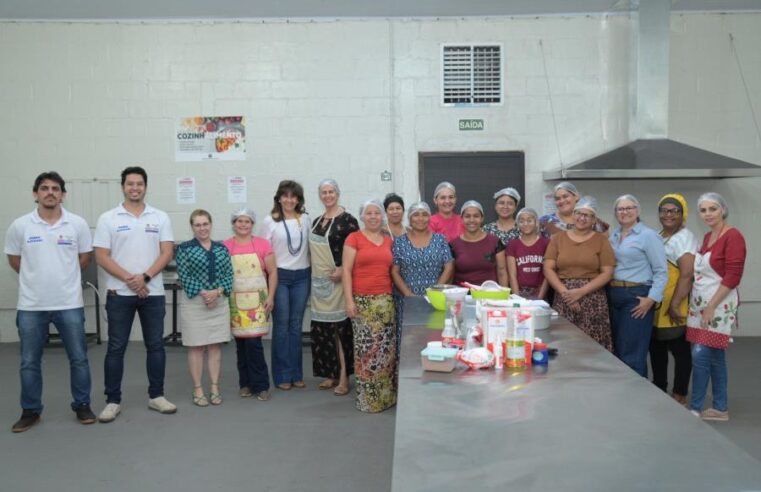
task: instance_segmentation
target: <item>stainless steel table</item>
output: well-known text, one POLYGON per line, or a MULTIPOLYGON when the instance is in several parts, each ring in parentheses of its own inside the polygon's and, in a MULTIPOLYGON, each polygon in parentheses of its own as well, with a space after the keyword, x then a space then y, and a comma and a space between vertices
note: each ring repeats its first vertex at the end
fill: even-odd
POLYGON ((761 490, 761 464, 646 380, 635 373, 573 325, 562 319, 554 321, 550 330, 537 333, 559 351, 544 373, 537 366, 521 372, 458 370, 453 373, 423 372, 419 354, 427 341, 440 339, 443 313, 435 312, 423 299, 406 299, 401 352, 392 491, 476 491, 480 490, 523 491, 728 491, 761 490))

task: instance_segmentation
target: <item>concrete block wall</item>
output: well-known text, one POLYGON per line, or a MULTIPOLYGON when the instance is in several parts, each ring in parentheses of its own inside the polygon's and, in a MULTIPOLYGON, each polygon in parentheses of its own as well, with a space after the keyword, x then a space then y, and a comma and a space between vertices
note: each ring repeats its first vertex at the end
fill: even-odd
MULTIPOLYGON (((207 208, 215 216, 216 238, 229 235, 225 180, 230 174, 247 176, 249 203, 262 217, 268 213, 278 180, 295 177, 305 185, 309 211, 320 213, 315 187, 322 177, 335 177, 342 184, 342 202, 354 213, 363 199, 395 190, 410 200, 418 197, 418 151, 520 150, 526 152, 526 205, 541 207, 540 195, 552 185, 542 181, 540 172, 589 157, 628 141, 632 20, 627 15, 526 18, 361 20, 189 24, 0 23, 0 94, 0 172, 5 188, 0 200, 1 235, 12 219, 34 208, 29 189, 36 173, 54 168, 71 180, 114 179, 125 166, 140 163, 149 171, 148 201, 170 213, 178 240, 190 237, 186 216, 197 206, 207 208), (497 107, 453 108, 440 105, 440 44, 450 42, 501 42, 504 48, 505 102, 497 107), (248 158, 245 162, 174 163, 172 134, 178 117, 197 115, 243 114, 247 119, 248 158), (174 180, 179 176, 197 177, 197 205, 176 205, 174 180), (458 132, 459 118, 484 118, 484 132, 458 132), (392 171, 393 182, 381 182, 380 172, 392 171)), ((731 30, 744 53, 754 104, 761 108, 758 55, 750 49, 761 41, 761 15, 672 15, 671 134, 680 140, 761 164, 761 153, 747 128, 747 105, 743 103, 724 40, 731 30)), ((732 195, 734 211, 757 201, 756 180, 715 182, 579 182, 584 192, 599 195, 607 220, 614 197, 632 190, 649 204, 667 191, 682 190, 692 199, 709 187, 732 195)), ((14 312, 17 278, 8 266, 0 268, 0 341, 15 341, 14 312)), ((732 216, 755 243, 760 237, 739 213, 732 216)), ((759 299, 751 293, 743 295, 752 310, 759 299)), ((118 190, 107 197, 113 207, 119 200, 118 190)), ((655 224, 654 204, 644 220, 655 224)), ((760 269, 751 259, 749 280, 760 269)), ((693 214, 691 228, 700 230, 693 214)))

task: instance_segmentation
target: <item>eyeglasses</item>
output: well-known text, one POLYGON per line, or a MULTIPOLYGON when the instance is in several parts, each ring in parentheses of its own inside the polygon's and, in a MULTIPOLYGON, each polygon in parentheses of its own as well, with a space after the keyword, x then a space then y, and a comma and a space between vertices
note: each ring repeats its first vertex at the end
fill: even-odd
POLYGON ((595 215, 594 214, 586 213, 578 211, 574 211, 573 214, 577 217, 582 218, 586 220, 590 220, 594 219, 595 215))
POLYGON ((626 213, 631 212, 637 209, 637 207, 633 206, 630 206, 626 207, 618 207, 616 208, 616 212, 621 213, 626 213))
POLYGON ((682 211, 676 208, 671 209, 669 208, 660 208, 659 211, 660 214, 666 216, 676 216, 681 215, 682 211))

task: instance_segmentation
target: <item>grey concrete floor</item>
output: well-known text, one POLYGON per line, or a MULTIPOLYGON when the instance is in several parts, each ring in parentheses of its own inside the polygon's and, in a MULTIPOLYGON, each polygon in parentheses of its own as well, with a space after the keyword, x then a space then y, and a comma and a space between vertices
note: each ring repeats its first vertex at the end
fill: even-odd
MULTIPOLYGON (((200 408, 191 404, 191 388, 184 347, 167 347, 166 396, 179 407, 176 415, 161 415, 148 409, 143 345, 137 341, 128 348, 123 387, 122 414, 113 424, 79 425, 69 407, 70 397, 67 358, 62 348, 50 347, 45 350, 43 399, 45 406, 41 423, 24 433, 12 434, 9 428, 19 416, 18 344, 0 344, 0 381, 5 397, 0 400, 0 464, 1 490, 34 491, 187 491, 389 491, 395 426, 395 409, 369 416, 354 409, 352 394, 340 398, 316 388, 319 380, 306 376, 307 389, 286 391, 275 390, 269 402, 238 398, 234 343, 226 345, 223 356, 222 394, 225 400, 221 406, 200 408)), ((93 390, 93 410, 97 413, 104 407, 103 378, 104 345, 89 345, 93 390)), ((305 376, 312 374, 309 349, 304 350, 305 376)), ((269 345, 265 342, 265 353, 269 355, 269 345)))
MULTIPOLYGON (((351 396, 335 397, 331 392, 317 390, 318 379, 307 377, 307 390, 275 391, 270 402, 238 398, 234 346, 230 343, 224 350, 222 388, 225 401, 220 407, 197 408, 190 403, 191 382, 187 373, 185 348, 167 347, 166 394, 179 408, 177 415, 165 416, 148 410, 143 346, 132 342, 127 354, 122 415, 112 424, 79 425, 69 407, 68 368, 63 348, 46 348, 44 369, 45 385, 43 398, 46 406, 41 423, 24 434, 11 434, 10 427, 20 414, 18 403, 18 344, 0 344, 0 381, 5 397, 0 400, 0 464, 1 490, 38 491, 213 491, 222 490, 281 491, 387 491, 390 487, 395 425, 395 410, 368 416, 355 410, 351 396)), ((761 379, 759 374, 761 338, 740 338, 728 351, 731 421, 708 424, 761 461, 761 379)), ((89 345, 93 383, 93 408, 96 413, 104 406, 102 366, 106 345, 89 345)), ((311 374, 310 350, 304 349, 305 374, 311 374)))

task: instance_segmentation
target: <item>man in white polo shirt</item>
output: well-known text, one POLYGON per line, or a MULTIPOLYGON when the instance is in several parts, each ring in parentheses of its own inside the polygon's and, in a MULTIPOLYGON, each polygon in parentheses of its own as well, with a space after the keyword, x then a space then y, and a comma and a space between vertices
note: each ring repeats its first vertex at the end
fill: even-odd
POLYGON ((97 264, 106 271, 108 335, 108 347, 104 367, 106 406, 99 416, 99 421, 105 423, 113 421, 120 414, 122 397, 121 386, 125 354, 135 314, 139 316, 146 352, 146 362, 149 384, 149 408, 165 414, 176 413, 176 406, 164 398, 165 353, 163 340, 165 309, 165 300, 162 271, 172 258, 174 245, 170 219, 166 213, 152 207, 144 202, 147 186, 147 174, 142 167, 128 167, 120 174, 124 200, 119 206, 102 214, 98 220, 93 242, 97 264))
POLYGON ((19 274, 19 291, 16 322, 19 334, 21 362, 20 367, 22 416, 12 427, 13 432, 23 432, 38 422, 43 408, 41 399, 42 387, 41 361, 50 323, 54 324, 62 340, 69 360, 72 401, 71 406, 80 422, 84 424, 95 423, 95 417, 90 408, 91 381, 86 345, 84 308, 81 283, 81 269, 86 268, 91 259, 92 245, 89 227, 84 219, 65 210, 62 205, 66 192, 64 179, 55 171, 41 173, 34 182, 33 193, 37 206, 34 211, 15 220, 6 232, 5 249, 10 266, 19 274))

